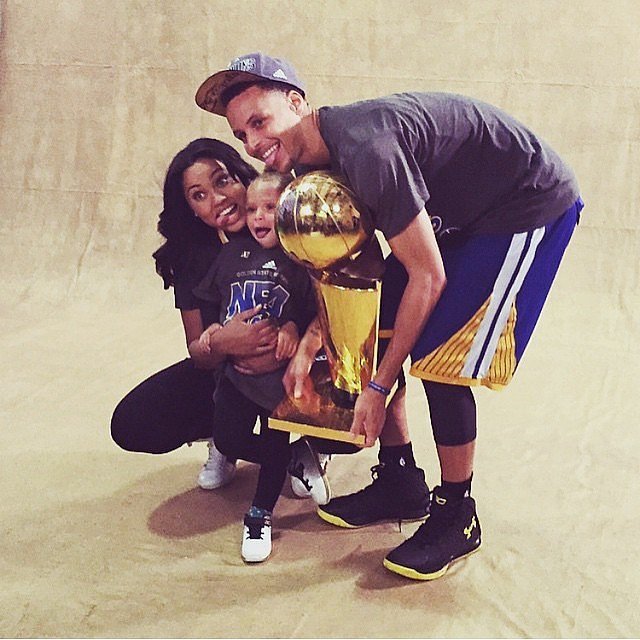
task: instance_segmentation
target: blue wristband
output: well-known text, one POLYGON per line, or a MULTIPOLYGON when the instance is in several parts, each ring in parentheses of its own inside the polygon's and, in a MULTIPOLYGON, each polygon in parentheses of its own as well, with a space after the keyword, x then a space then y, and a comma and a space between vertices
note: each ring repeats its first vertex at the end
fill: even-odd
POLYGON ((390 395, 391 389, 378 384, 373 381, 369 381, 367 385, 368 387, 385 396, 386 396, 390 395))

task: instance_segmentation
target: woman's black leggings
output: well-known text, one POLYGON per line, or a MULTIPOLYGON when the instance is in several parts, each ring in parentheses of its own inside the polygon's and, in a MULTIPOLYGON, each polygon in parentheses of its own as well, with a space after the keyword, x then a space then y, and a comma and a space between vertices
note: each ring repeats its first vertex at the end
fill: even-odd
MULTIPOLYGON (((111 435, 117 445, 129 451, 159 454, 172 451, 189 442, 214 437, 214 406, 213 397, 216 376, 215 371, 195 368, 191 359, 185 359, 149 377, 127 394, 116 407, 111 420, 111 435)), ((309 438, 321 453, 353 453, 361 450, 354 445, 317 438, 309 438)))
POLYGON ((159 454, 174 450, 189 442, 213 437, 213 426, 215 371, 195 368, 191 359, 185 359, 153 375, 138 385, 121 400, 114 411, 111 422, 111 435, 116 444, 129 451, 159 454))

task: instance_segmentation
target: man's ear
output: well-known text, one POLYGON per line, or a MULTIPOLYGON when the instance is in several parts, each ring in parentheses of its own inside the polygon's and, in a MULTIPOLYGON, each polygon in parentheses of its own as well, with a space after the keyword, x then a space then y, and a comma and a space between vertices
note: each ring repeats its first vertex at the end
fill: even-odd
POLYGON ((294 90, 290 90, 287 95, 290 107, 295 113, 299 115, 303 115, 306 106, 306 102, 304 98, 298 91, 294 90))

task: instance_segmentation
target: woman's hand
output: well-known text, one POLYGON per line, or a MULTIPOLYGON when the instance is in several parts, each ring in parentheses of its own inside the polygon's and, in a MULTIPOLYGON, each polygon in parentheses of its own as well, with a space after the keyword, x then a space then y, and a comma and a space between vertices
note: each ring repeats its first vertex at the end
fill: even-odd
POLYGON ((245 375, 257 375, 274 371, 283 367, 282 362, 277 359, 275 355, 275 349, 261 355, 255 356, 240 356, 234 357, 232 361, 235 369, 239 372, 245 375))
POLYGON ((212 351, 233 357, 237 361, 237 357, 256 356, 263 355, 276 348, 278 336, 278 329, 272 320, 261 320, 252 324, 246 322, 261 311, 260 305, 250 310, 245 311, 236 315, 211 337, 210 342, 212 351))

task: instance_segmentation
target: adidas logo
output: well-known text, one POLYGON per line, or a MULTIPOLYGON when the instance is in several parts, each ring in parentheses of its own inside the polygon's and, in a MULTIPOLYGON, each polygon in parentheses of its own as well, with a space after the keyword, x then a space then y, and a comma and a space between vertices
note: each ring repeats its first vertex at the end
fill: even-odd
POLYGON ((266 269, 277 270, 277 266, 275 262, 272 260, 271 260, 261 266, 263 267, 261 268, 266 269))
POLYGON ((281 68, 280 68, 272 74, 272 77, 281 79, 286 80, 288 80, 287 76, 281 68))

